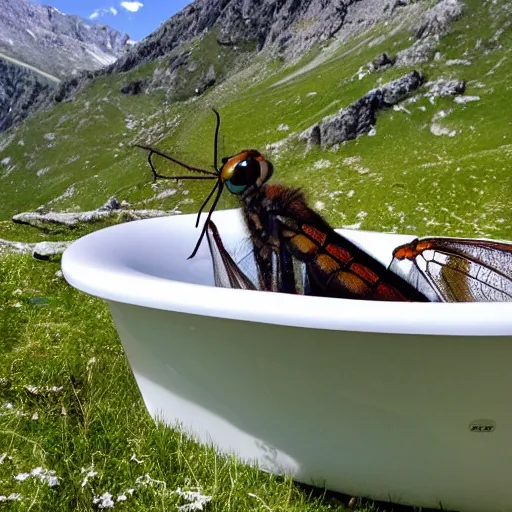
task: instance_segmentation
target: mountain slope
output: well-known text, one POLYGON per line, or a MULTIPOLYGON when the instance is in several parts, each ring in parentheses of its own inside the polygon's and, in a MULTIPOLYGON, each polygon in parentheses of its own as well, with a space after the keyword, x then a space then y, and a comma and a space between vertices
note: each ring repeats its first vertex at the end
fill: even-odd
MULTIPOLYGON (((172 53, 137 66, 125 73, 111 73, 90 81, 72 102, 61 103, 0 138, 0 214, 2 218, 43 205, 56 210, 88 210, 100 206, 112 195, 135 206, 195 212, 209 189, 206 184, 168 182, 152 185, 145 153, 131 147, 133 142, 149 142, 193 165, 211 166, 214 119, 210 106, 218 108, 222 116, 220 152, 225 155, 249 146, 265 150, 276 166, 275 180, 305 188, 310 204, 336 226, 437 235, 483 236, 512 239, 510 216, 512 184, 509 178, 509 163, 512 152, 512 108, 509 101, 511 62, 511 6, 504 0, 492 2, 465 1, 463 11, 440 36, 417 31, 434 2, 418 2, 391 12, 383 6, 374 23, 358 22, 351 9, 376 9, 376 2, 361 0, 348 11, 360 28, 344 27, 329 41, 311 46, 309 53, 288 65, 262 52, 247 59, 246 66, 202 94, 180 102, 168 100, 166 87, 144 94, 119 94, 126 83, 151 82, 173 59, 172 53), (368 93, 372 89, 414 70, 423 72, 426 83, 405 102, 379 113, 373 132, 328 149, 309 146, 288 134, 297 134, 368 93), (465 82, 464 99, 430 93, 438 78, 465 82), (397 64, 370 72, 366 64, 385 52, 394 57, 406 50, 397 64), (418 55, 418 42, 433 45, 419 63, 410 63, 403 55, 418 55)), ((189 45, 190 59, 180 70, 184 77, 198 76, 194 64, 204 70, 227 61, 222 52, 237 51, 216 42, 215 27, 189 45)), ((220 208, 237 206, 234 196, 221 198, 220 208)), ((164 171, 172 172, 168 163, 160 162, 164 171)))
POLYGON ((0 10, 0 132, 22 121, 35 110, 48 103, 58 83, 64 78, 79 74, 85 70, 96 70, 114 62, 132 45, 129 36, 104 25, 89 23, 77 16, 67 15, 49 6, 30 3, 26 0, 9 0, 0 10))
POLYGON ((60 79, 77 73, 81 70, 94 70, 111 64, 129 48, 129 36, 102 24, 89 22, 77 16, 65 14, 50 6, 30 3, 26 0, 9 0, 0 11, 0 52, 44 71, 60 79))

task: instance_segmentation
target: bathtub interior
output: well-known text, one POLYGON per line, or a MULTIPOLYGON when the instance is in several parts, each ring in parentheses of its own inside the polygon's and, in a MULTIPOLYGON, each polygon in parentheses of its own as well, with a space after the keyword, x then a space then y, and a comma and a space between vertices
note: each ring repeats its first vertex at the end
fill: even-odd
MULTIPOLYGON (((89 243, 89 250, 81 258, 89 258, 88 266, 106 267, 112 270, 122 267, 133 272, 173 281, 210 286, 215 286, 210 251, 205 237, 194 259, 188 259, 199 237, 206 216, 201 217, 199 227, 195 227, 196 215, 179 215, 132 222, 101 230, 85 237, 89 243)), ((236 262, 244 258, 244 267, 249 273, 254 272, 255 266, 251 254, 247 231, 241 213, 240 209, 215 211, 212 218, 216 224, 225 247, 236 262)), ((391 234, 344 229, 336 229, 342 234, 387 266, 391 262, 393 249, 400 244, 409 242, 414 239, 414 235, 391 234)), ((74 259, 81 259, 80 254, 73 254, 74 259)))

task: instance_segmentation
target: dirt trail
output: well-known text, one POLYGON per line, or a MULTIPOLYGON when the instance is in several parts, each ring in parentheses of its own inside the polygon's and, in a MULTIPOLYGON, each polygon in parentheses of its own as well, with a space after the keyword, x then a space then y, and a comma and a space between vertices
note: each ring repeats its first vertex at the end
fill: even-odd
POLYGON ((13 63, 24 67, 39 74, 40 75, 56 83, 60 83, 61 81, 60 79, 35 67, 18 60, 14 58, 8 56, 0 52, 0 58, 4 59, 13 63))

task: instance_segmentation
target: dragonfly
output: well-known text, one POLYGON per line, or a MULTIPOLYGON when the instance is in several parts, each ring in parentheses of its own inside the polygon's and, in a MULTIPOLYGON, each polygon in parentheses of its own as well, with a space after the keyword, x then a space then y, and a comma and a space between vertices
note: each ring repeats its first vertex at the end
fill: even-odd
POLYGON ((148 162, 154 179, 187 180, 215 180, 215 184, 199 209, 196 222, 198 228, 201 215, 213 196, 213 202, 196 244, 189 258, 193 258, 206 235, 213 264, 215 285, 223 287, 363 300, 410 302, 447 302, 489 300, 511 300, 510 283, 512 264, 512 244, 496 244, 491 241, 479 241, 437 237, 419 240, 400 246, 393 251, 391 263, 387 267, 342 235, 334 230, 322 216, 310 208, 301 189, 268 183, 274 172, 274 166, 257 149, 246 149, 218 161, 218 137, 220 126, 220 114, 213 108, 217 120, 214 139, 213 171, 188 165, 151 146, 135 144, 148 152, 148 162), (251 258, 256 269, 256 276, 243 271, 243 260, 235 261, 225 248, 218 230, 211 217, 225 188, 239 199, 248 236, 250 250, 246 256, 251 258), (163 175, 158 172, 153 160, 154 154, 171 161, 192 173, 178 176, 163 175), (405 262, 409 263, 409 269, 405 270, 405 262))
POLYGON ((429 302, 428 298, 400 276, 389 270, 383 264, 334 230, 323 217, 308 206, 303 192, 299 189, 277 184, 268 183, 274 172, 273 164, 256 149, 247 149, 222 159, 218 165, 218 137, 220 126, 220 114, 213 108, 217 120, 214 141, 213 171, 188 165, 154 147, 140 144, 135 145, 148 152, 148 162, 154 179, 189 180, 215 180, 215 184, 198 211, 196 229, 199 225, 200 217, 210 200, 214 198, 197 242, 189 258, 193 258, 206 235, 209 243, 216 276, 221 271, 228 276, 227 281, 231 287, 254 289, 265 291, 367 300, 413 302, 429 302), (257 269, 257 287, 243 272, 224 248, 219 234, 211 218, 224 188, 239 198, 257 269), (154 164, 154 154, 162 157, 180 166, 193 174, 175 176, 161 175, 154 164))
POLYGON ((448 302, 512 302, 512 243, 483 239, 454 238, 446 237, 430 237, 413 240, 394 249, 389 268, 404 278, 433 301, 448 302), (409 263, 408 267, 402 264, 405 262, 409 263))

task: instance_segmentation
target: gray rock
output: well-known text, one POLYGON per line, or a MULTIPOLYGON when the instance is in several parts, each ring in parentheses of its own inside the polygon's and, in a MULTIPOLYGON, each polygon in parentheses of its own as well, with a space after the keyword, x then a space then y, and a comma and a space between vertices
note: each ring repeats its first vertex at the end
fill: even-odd
POLYGON ((109 209, 99 210, 100 209, 86 212, 60 213, 52 212, 47 213, 25 212, 13 216, 12 220, 16 223, 29 225, 41 229, 46 229, 51 226, 72 228, 84 223, 92 223, 112 217, 120 221, 128 221, 177 214, 176 210, 167 211, 157 210, 133 210, 109 209))
POLYGON ((7 253, 32 254, 35 259, 47 260, 54 256, 60 255, 72 242, 68 241, 64 242, 47 242, 31 243, 17 242, 0 239, 0 256, 7 253))
POLYGON ((423 38, 432 35, 442 35, 448 32, 451 23, 461 17, 463 10, 463 3, 458 0, 440 0, 435 6, 428 10, 419 22, 414 26, 414 35, 418 38, 423 38))
POLYGON ((465 91, 465 81, 461 80, 447 79, 439 79, 433 82, 429 82, 425 85, 428 89, 426 96, 430 98, 454 96, 463 94, 465 91))
POLYGON ((387 53, 382 53, 370 62, 367 64, 367 68, 372 72, 381 71, 390 67, 394 65, 395 61, 395 58, 391 58, 387 53))
POLYGON ((140 94, 145 91, 146 81, 144 80, 138 80, 130 82, 122 87, 121 86, 120 92, 123 94, 136 95, 140 94))
POLYGON ((397 53, 395 63, 395 67, 407 67, 413 65, 422 64, 428 62, 433 57, 438 41, 436 37, 432 36, 416 41, 412 46, 397 53))
POLYGON ((118 210, 121 208, 121 204, 119 202, 115 197, 110 197, 107 202, 98 209, 98 211, 107 211, 118 210))
POLYGON ((41 242, 34 245, 32 249, 32 254, 34 258, 42 260, 48 260, 55 256, 62 254, 72 242, 67 241, 65 242, 41 242))
POLYGON ((360 135, 367 133, 373 128, 376 122, 376 115, 379 110, 393 105, 403 100, 413 91, 419 88, 425 78, 419 71, 414 71, 369 92, 366 95, 342 110, 337 114, 324 118, 321 122, 305 130, 301 135, 301 139, 306 139, 309 145, 320 145, 325 148, 353 139, 360 135))

